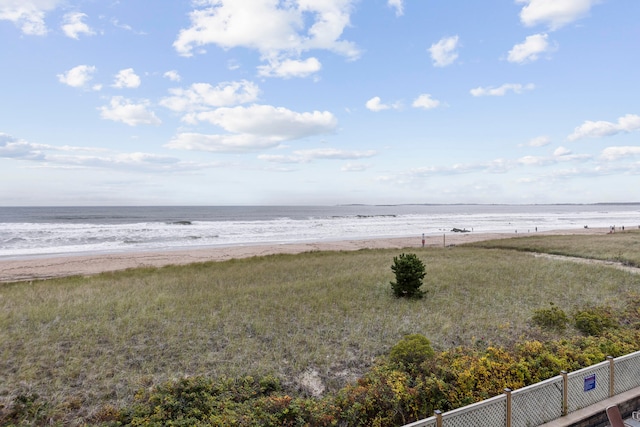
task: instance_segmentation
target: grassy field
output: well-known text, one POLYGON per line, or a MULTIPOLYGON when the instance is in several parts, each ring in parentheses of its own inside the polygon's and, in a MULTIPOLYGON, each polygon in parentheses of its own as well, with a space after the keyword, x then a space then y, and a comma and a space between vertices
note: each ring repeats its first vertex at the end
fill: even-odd
POLYGON ((549 236, 531 236, 523 238, 498 240, 474 243, 469 245, 476 247, 510 249, 532 252, 537 252, 609 261, 620 262, 628 266, 640 267, 640 230, 636 229, 609 234, 582 236, 561 235, 549 236))
POLYGON ((587 305, 620 306, 627 294, 640 291, 640 276, 611 267, 532 257, 526 250, 618 259, 635 263, 640 257, 640 233, 618 233, 605 236, 562 236, 514 238, 475 246, 410 249, 426 263, 425 299, 411 301, 394 299, 391 290, 391 263, 398 250, 363 250, 355 252, 314 252, 297 255, 280 255, 176 267, 138 269, 87 277, 79 277, 0 285, 0 405, 20 394, 36 393, 50 403, 43 411, 72 414, 75 420, 89 415, 105 404, 119 405, 130 401, 136 390, 182 376, 203 374, 211 377, 274 374, 282 379, 292 393, 332 392, 364 373, 378 355, 384 354, 406 334, 419 333, 428 337, 437 350, 457 346, 511 345, 527 337, 553 338, 530 325, 533 310, 553 304, 567 311, 587 305))

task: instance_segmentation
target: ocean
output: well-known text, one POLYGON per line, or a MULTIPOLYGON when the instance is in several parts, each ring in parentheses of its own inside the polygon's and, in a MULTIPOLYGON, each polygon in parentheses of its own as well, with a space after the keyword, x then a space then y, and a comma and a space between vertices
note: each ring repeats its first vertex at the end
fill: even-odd
POLYGON ((0 259, 22 258, 36 256, 86 254, 189 249, 228 246, 416 236, 428 236, 451 233, 453 228, 477 232, 521 233, 590 227, 623 227, 636 228, 640 226, 640 203, 625 204, 551 205, 388 205, 305 206, 117 207, 0 207, 0 259))

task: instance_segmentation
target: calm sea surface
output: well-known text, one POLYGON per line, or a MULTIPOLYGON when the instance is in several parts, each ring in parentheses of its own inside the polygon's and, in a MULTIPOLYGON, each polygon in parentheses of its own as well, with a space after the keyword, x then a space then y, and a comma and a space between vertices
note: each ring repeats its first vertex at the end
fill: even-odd
POLYGON ((0 207, 0 259, 59 254, 112 253, 129 251, 168 250, 222 246, 289 243, 295 242, 415 236, 449 233, 454 228, 483 232, 521 233, 562 229, 620 226, 636 228, 640 225, 640 204, 599 204, 595 205, 405 205, 383 206, 355 205, 341 206, 273 206, 213 207, 0 207))

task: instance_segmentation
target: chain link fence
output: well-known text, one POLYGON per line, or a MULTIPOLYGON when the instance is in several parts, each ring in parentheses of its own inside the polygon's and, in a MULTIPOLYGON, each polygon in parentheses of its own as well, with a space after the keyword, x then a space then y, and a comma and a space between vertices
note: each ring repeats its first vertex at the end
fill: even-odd
POLYGON ((615 395, 640 386, 640 351, 614 359, 610 358, 604 362, 570 373, 566 373, 527 387, 512 392, 508 390, 502 395, 442 414, 437 410, 435 416, 406 425, 405 427, 535 427, 559 418, 564 415, 597 403, 615 395))

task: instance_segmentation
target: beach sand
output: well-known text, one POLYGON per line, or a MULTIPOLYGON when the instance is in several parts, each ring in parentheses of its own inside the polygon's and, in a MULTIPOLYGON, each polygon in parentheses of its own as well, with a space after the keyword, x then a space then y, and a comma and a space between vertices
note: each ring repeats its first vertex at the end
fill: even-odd
MULTIPOLYGON (((304 243, 219 247, 175 251, 133 252, 106 254, 42 257, 6 260, 0 260, 0 283, 23 281, 80 275, 84 276, 139 267, 160 267, 168 265, 182 265, 201 262, 214 261, 278 254, 295 254, 313 251, 351 251, 368 248, 375 249, 395 249, 418 248, 422 246, 422 236, 358 240, 329 241, 304 243)), ((582 229, 578 229, 517 233, 478 233, 474 232, 462 233, 447 232, 436 236, 425 236, 425 247, 443 247, 479 241, 531 235, 586 234, 606 234, 608 229, 582 229)))

